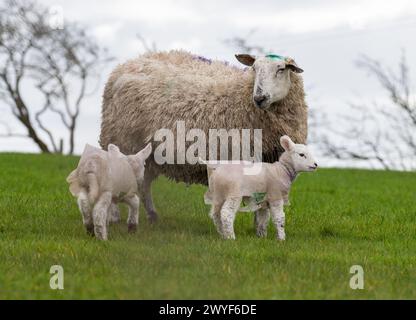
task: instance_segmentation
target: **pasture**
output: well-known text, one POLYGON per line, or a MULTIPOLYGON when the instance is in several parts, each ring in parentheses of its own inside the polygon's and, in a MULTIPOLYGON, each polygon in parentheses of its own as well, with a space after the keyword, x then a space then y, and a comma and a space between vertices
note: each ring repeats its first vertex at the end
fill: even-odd
MULTIPOLYGON (((270 224, 267 239, 259 239, 255 236, 252 214, 239 214, 236 220, 236 241, 221 240, 207 214, 209 209, 203 202, 204 186, 176 184, 162 177, 154 184, 153 192, 160 219, 157 225, 149 225, 141 208, 138 234, 128 234, 126 223, 110 226, 109 242, 101 242, 88 236, 84 230, 76 202, 69 193, 65 178, 76 165, 78 158, 52 155, 0 154, 0 299, 281 299, 416 299, 416 173, 389 172, 342 169, 320 169, 317 173, 303 173, 295 182, 291 195, 291 206, 286 208, 286 242, 280 243, 275 240, 275 231, 270 224), (365 290, 352 290, 349 285, 351 265, 361 265, 365 272, 365 290), (64 290, 50 290, 49 285, 51 265, 61 265, 64 269, 64 290)), ((123 208, 123 220, 127 216, 123 208)))

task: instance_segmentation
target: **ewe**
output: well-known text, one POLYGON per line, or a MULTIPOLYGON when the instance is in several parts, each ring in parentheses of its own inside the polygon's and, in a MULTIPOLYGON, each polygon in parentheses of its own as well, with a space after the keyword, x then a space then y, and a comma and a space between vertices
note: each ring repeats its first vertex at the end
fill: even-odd
POLYGON ((283 210, 284 204, 288 204, 288 197, 291 185, 299 172, 314 171, 318 166, 305 145, 301 144, 295 144, 287 135, 280 138, 281 145, 285 151, 281 156, 279 161, 272 164, 268 163, 250 164, 246 162, 235 164, 207 164, 209 179, 209 189, 205 196, 206 203, 212 205, 210 214, 220 234, 226 239, 235 239, 234 228, 235 215, 239 211, 242 201, 246 201, 250 204, 249 209, 256 210, 256 232, 259 237, 266 236, 267 228, 271 213, 272 221, 277 230, 277 236, 279 240, 285 240, 285 215, 283 210))
MULTIPOLYGON (((281 151, 277 139, 286 134, 290 136, 298 143, 306 143, 307 135, 307 108, 302 77, 298 74, 304 71, 298 67, 292 59, 273 55, 256 57, 246 54, 236 55, 238 61, 252 68, 241 69, 219 61, 213 61, 181 51, 148 53, 118 66, 111 75, 106 85, 103 97, 100 143, 103 148, 112 143, 118 145, 123 153, 135 153, 152 140, 157 130, 164 128, 176 133, 177 121, 185 121, 187 129, 201 129, 207 138, 209 129, 262 129, 262 162, 276 162, 281 151)), ((151 183, 158 175, 162 174, 176 181, 207 184, 206 170, 202 165, 184 164, 171 164, 157 165, 152 157, 146 169, 141 197, 151 222, 157 218, 151 195, 151 183)))
POLYGON ((116 208, 116 203, 121 202, 125 202, 129 207, 129 212, 127 221, 129 232, 135 232, 138 224, 138 213, 139 205, 138 188, 143 182, 145 162, 152 152, 151 144, 136 154, 127 156, 121 153, 117 146, 110 144, 107 152, 89 145, 86 146, 80 160, 77 168, 68 176, 67 181, 70 185, 69 189, 73 196, 77 197, 78 201, 78 205, 83 217, 83 222, 89 234, 94 235, 101 240, 107 240, 107 225, 111 218, 111 214, 116 208))

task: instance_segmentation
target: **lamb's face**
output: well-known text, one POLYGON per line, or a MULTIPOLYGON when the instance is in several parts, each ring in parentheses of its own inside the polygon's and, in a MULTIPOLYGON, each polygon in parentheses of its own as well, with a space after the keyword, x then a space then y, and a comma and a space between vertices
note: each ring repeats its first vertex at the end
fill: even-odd
POLYGON ((253 91, 253 102, 257 108, 268 109, 272 104, 285 98, 289 92, 291 86, 290 71, 300 73, 304 71, 298 67, 292 59, 274 55, 269 55, 261 57, 255 57, 251 55, 242 54, 236 56, 239 61, 244 64, 252 67, 255 73, 255 79, 253 91))
POLYGON ((296 172, 304 172, 315 171, 318 167, 318 166, 313 156, 306 145, 300 144, 296 144, 287 136, 283 136, 280 140, 281 145, 285 149, 286 157, 291 163, 296 172))

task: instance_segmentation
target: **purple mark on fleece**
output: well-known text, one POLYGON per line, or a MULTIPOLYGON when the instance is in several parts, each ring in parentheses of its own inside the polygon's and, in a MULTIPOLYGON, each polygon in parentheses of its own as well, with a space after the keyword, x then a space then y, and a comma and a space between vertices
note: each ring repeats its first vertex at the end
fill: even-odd
POLYGON ((204 57, 202 56, 196 55, 198 56, 194 56, 194 59, 197 60, 202 61, 200 62, 205 62, 209 64, 213 63, 212 62, 212 60, 204 57))
MULTIPOLYGON (((194 58, 192 59, 207 63, 208 64, 212 64, 213 60, 207 58, 202 56, 196 55, 192 57, 194 58)), ((248 67, 242 68, 240 68, 234 65, 232 65, 227 61, 219 61, 223 64, 228 67, 230 67, 240 71, 244 71, 244 72, 248 70, 249 69, 248 67)))

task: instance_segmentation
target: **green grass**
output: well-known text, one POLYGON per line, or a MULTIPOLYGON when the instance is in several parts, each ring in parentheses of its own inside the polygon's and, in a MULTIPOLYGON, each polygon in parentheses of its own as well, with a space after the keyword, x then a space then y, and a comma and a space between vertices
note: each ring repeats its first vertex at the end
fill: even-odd
POLYGON ((109 242, 100 242, 86 235, 75 201, 70 195, 64 178, 76 166, 77 158, 48 155, 0 154, 0 299, 82 299, 87 298, 136 299, 355 299, 416 298, 416 173, 408 173, 355 170, 323 169, 315 173, 300 175, 291 192, 292 205, 287 208, 286 242, 278 243, 274 238, 275 232, 270 225, 268 239, 255 238, 252 214, 240 214, 235 222, 237 241, 221 241, 207 214, 209 208, 203 204, 204 186, 186 187, 161 178, 154 184, 154 197, 161 219, 155 227, 148 224, 143 210, 141 210, 139 233, 129 236, 125 224, 111 225, 109 242), (54 264, 62 265, 65 271, 65 290, 55 292, 49 288, 50 268, 54 264), (354 264, 362 265, 365 271, 365 290, 351 290, 349 268, 354 264))

